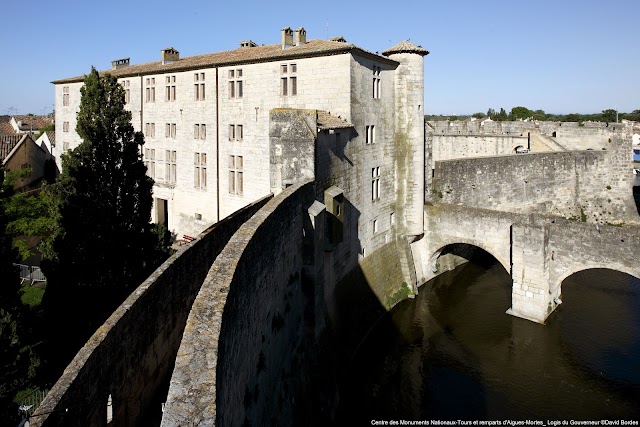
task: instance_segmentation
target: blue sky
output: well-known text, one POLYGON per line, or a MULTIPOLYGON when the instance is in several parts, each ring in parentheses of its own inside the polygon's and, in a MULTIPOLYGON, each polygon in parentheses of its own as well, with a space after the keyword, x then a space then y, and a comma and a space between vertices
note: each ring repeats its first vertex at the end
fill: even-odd
POLYGON ((342 35, 350 42, 370 51, 381 51, 406 38, 432 52, 425 59, 425 110, 427 114, 465 114, 520 105, 553 113, 589 113, 611 108, 624 112, 640 109, 640 0, 586 0, 488 1, 400 1, 392 2, 364 1, 276 2, 228 1, 152 2, 115 0, 110 2, 36 1, 25 3, 8 1, 1 9, 0 39, 5 50, 0 68, 0 114, 40 114, 53 111, 53 80, 88 73, 92 64, 99 70, 110 69, 112 59, 130 57, 132 64, 159 60, 161 48, 174 47, 184 56, 234 49, 241 40, 250 39, 260 44, 280 43, 280 28, 304 26, 309 39, 342 35))

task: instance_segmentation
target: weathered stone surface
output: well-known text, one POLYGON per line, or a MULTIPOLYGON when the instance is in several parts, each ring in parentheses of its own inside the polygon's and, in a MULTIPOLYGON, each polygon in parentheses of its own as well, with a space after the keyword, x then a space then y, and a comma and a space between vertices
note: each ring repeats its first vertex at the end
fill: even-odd
POLYGON ((210 266, 236 230, 270 198, 265 198, 238 212, 199 235, 197 240, 181 249, 171 257, 131 294, 127 299, 95 333, 71 362, 37 411, 30 424, 34 426, 69 426, 106 425, 107 397, 112 395, 114 423, 120 426, 141 425, 146 420, 159 418, 163 398, 161 386, 169 379, 190 309, 210 266))
POLYGON ((313 201, 314 190, 311 183, 289 187, 277 196, 237 231, 210 270, 190 314, 176 362, 162 424, 166 426, 191 425, 259 425, 276 419, 279 425, 290 425, 294 422, 295 400, 305 386, 304 366, 308 347, 305 343, 305 310, 314 310, 305 301, 302 279, 303 215, 313 201))
POLYGON ((626 225, 621 227, 584 223, 541 214, 524 214, 444 204, 425 206, 425 238, 416 243, 415 254, 416 270, 424 272, 425 277, 419 278, 420 284, 444 271, 438 263, 441 250, 448 245, 463 243, 479 247, 493 255, 511 275, 513 282, 511 314, 542 323, 561 301, 561 282, 575 272, 591 268, 607 268, 640 277, 640 267, 635 256, 640 252, 640 225, 626 225))

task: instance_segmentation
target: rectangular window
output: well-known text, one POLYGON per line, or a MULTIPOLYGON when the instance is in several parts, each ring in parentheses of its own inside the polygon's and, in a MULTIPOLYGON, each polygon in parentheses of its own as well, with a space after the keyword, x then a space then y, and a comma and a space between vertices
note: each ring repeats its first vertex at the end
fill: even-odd
POLYGON ((230 126, 229 124, 229 141, 242 141, 243 137, 243 125, 238 124, 238 125, 231 124, 230 126))
POLYGON ((150 103, 156 102, 155 101, 155 78, 146 78, 146 82, 145 82, 147 87, 145 89, 145 102, 150 103))
POLYGON ((372 200, 379 200, 380 198, 380 167, 376 167, 372 168, 372 200))
POLYGON ((281 79, 280 90, 281 96, 297 96, 297 78, 295 75, 297 71, 297 64, 281 64, 280 69, 281 75, 282 75, 281 79))
POLYGON ((194 139, 202 139, 202 140, 206 139, 206 125, 204 124, 195 124, 194 127, 194 139))
POLYGON ((290 84, 291 92, 291 96, 293 96, 297 95, 297 77, 290 77, 290 84))
POLYGON ((69 122, 63 122, 63 132, 69 132, 69 122))
POLYGON ((243 98, 243 82, 241 79, 243 75, 242 69, 237 69, 235 70, 229 70, 228 72, 229 80, 228 85, 229 97, 230 99, 237 98, 243 98))
POLYGON ((176 151, 170 150, 166 150, 165 165, 165 181, 169 184, 176 184, 176 151))
POLYGON ((229 194, 243 195, 243 156, 229 155, 229 194))
POLYGON ((147 175, 153 179, 155 179, 155 149, 151 149, 145 148, 144 153, 144 157, 145 161, 144 162, 147 168, 147 175))
POLYGON ((375 132, 375 127, 374 125, 370 125, 365 127, 365 140, 366 144, 374 144, 375 142, 376 137, 375 132))
POLYGON ((373 87, 372 85, 373 98, 379 99, 380 97, 380 76, 381 68, 377 66, 373 66, 373 87))
POLYGON ((166 123, 165 128, 165 137, 170 138, 176 138, 177 128, 175 123, 166 123))
POLYGON ((200 189, 206 189, 207 185, 206 168, 206 153, 195 153, 194 160, 194 187, 200 189))
POLYGON ((373 233, 379 232, 378 231, 378 222, 375 218, 373 221, 373 233))
POLYGON ((175 83, 176 81, 176 77, 174 76, 166 76, 165 83, 166 81, 165 92, 165 100, 168 101, 175 101, 176 99, 176 87, 175 83))
POLYGON ((194 98, 196 101, 200 101, 205 100, 205 84, 203 83, 205 79, 205 73, 195 73, 194 76, 194 82, 200 82, 195 84, 194 85, 194 98))
POLYGON ((129 104, 130 102, 130 80, 124 80, 120 82, 125 92, 125 104, 129 104))
POLYGON ((63 89, 63 106, 69 106, 69 86, 64 86, 63 89))

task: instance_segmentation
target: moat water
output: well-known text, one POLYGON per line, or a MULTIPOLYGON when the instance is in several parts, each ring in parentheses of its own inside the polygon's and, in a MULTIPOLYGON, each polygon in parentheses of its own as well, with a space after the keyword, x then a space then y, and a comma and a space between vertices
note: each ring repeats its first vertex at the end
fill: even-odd
POLYGON ((611 270, 587 270, 571 276, 562 284, 563 304, 541 325, 504 314, 511 304, 510 276, 493 258, 470 262, 421 286, 419 297, 399 303, 373 330, 348 366, 340 388, 340 403, 336 424, 371 425, 371 420, 602 420, 640 420, 640 280, 611 270))

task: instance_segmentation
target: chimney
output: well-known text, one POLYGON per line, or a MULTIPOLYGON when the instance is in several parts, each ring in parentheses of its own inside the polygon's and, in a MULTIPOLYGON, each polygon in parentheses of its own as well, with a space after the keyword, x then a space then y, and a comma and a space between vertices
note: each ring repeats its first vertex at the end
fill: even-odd
POLYGON ((299 27, 299 28, 295 30, 295 45, 298 46, 305 44, 306 44, 306 32, 304 28, 303 27, 299 27))
POLYGON ((283 50, 293 46, 293 32, 290 27, 287 27, 281 30, 282 38, 282 48, 283 50))
POLYGON ((257 44, 251 40, 240 41, 240 48, 246 48, 257 47, 257 44))
POLYGON ((122 58, 124 59, 113 60, 112 63, 112 70, 117 70, 119 69, 128 67, 130 64, 130 58, 122 58))
POLYGON ((162 50, 161 51, 161 55, 162 65, 165 65, 179 60, 179 52, 172 47, 170 48, 166 48, 162 50))

